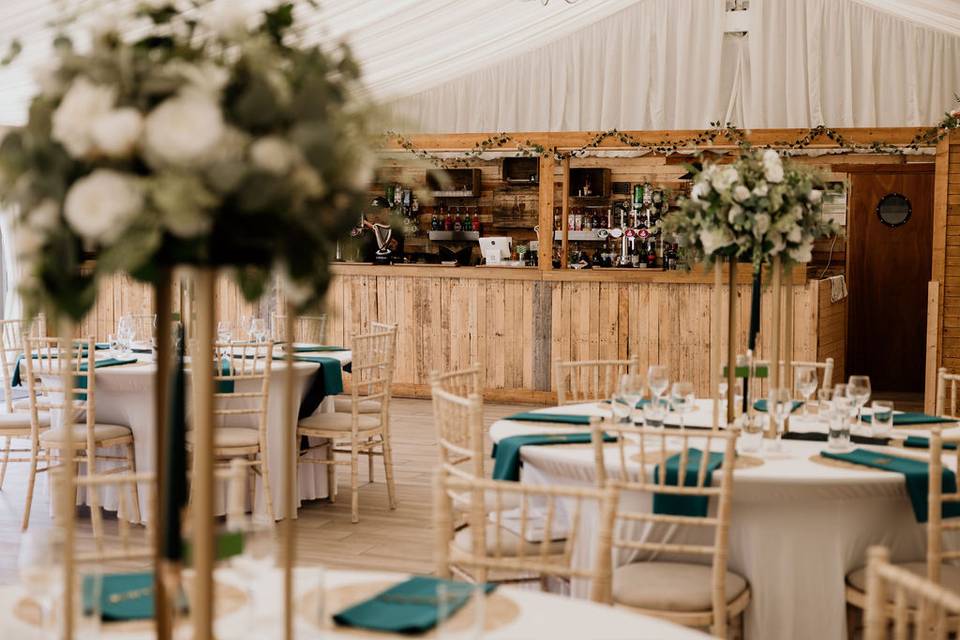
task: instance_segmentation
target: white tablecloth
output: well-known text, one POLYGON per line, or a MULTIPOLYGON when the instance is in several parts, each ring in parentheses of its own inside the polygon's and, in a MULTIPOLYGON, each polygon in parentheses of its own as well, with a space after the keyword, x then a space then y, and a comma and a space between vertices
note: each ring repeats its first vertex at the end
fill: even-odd
MULTIPOLYGON (((536 640, 546 638, 553 640, 705 640, 709 637, 701 633, 649 617, 583 600, 577 600, 504 586, 497 590, 519 606, 520 612, 515 620, 494 631, 485 633, 483 637, 490 640, 536 640)), ((247 607, 217 620, 215 632, 218 638, 269 640, 282 637, 280 597, 282 593, 281 573, 275 570, 257 578, 257 594, 267 594, 270 602, 258 601, 256 607, 247 607), (257 619, 251 624, 250 613, 254 609, 257 619)), ((329 571, 324 574, 312 569, 299 569, 296 576, 296 591, 299 596, 322 582, 329 588, 365 582, 400 582, 407 575, 348 571, 329 571)), ((0 607, 4 620, 4 636, 21 640, 40 640, 43 636, 11 614, 15 605, 25 594, 19 586, 0 587, 0 607)), ((296 616, 296 638, 305 638, 408 637, 348 630, 322 629, 296 616)), ((110 632, 105 628, 101 637, 119 640, 145 640, 154 636, 147 633, 124 633, 110 632)), ((216 579, 243 587, 240 578, 230 570, 220 570, 216 579)))
MULTIPOLYGON (((101 423, 129 426, 133 432, 137 470, 141 472, 154 472, 157 434, 154 418, 154 383, 157 367, 145 355, 139 364, 104 367, 96 370, 96 420, 101 423)), ((283 498, 283 438, 287 430, 284 426, 284 386, 287 369, 286 361, 276 360, 271 365, 267 423, 268 464, 275 517, 279 519, 286 515, 286 502, 283 498)), ((298 502, 328 497, 325 465, 304 464, 299 467, 299 487, 298 502)), ((296 361, 293 366, 298 389, 294 396, 298 406, 312 375, 317 372, 319 365, 315 363, 296 361)), ((139 487, 142 523, 150 517, 149 494, 146 487, 139 487)), ((255 508, 258 513, 267 513, 262 487, 262 481, 258 476, 256 481, 255 508)), ((103 490, 102 503, 106 509, 116 510, 118 498, 112 490, 103 490)), ((343 365, 351 361, 351 351, 337 351, 315 354, 338 359, 343 365)), ((225 482, 217 496, 216 507, 218 515, 224 515, 226 502, 225 482)), ((251 416, 244 416, 242 423, 228 423, 232 426, 257 427, 251 416)), ((237 391, 253 391, 253 381, 236 382, 237 391)), ((333 411, 332 398, 327 398, 316 411, 333 411)), ((113 455, 122 455, 122 447, 102 451, 113 455)), ((323 450, 316 450, 309 455, 323 456, 323 450)), ((110 467, 110 462, 100 463, 103 468, 110 467)), ((85 498, 81 493, 78 499, 82 502, 85 498)), ((98 358, 107 356, 98 351, 98 358)))
MULTIPOLYGON (((844 576, 865 563, 865 549, 874 543, 889 546, 894 561, 923 560, 926 547, 925 527, 915 521, 902 475, 873 469, 851 470, 814 463, 810 458, 827 447, 823 442, 783 441, 783 454, 749 454, 765 458, 759 467, 736 469, 729 549, 729 568, 747 578, 753 595, 746 613, 746 634, 748 638, 845 639, 844 576)), ((528 446, 521 449, 522 481, 541 484, 594 484, 594 458, 588 446, 528 446)), ((554 424, 501 420, 493 424, 489 433, 495 442, 507 436, 564 431, 554 424)), ((688 530, 635 530, 630 535, 687 542, 695 539, 688 530)), ((540 410, 549 413, 601 414, 609 410, 596 403, 540 410)), ((687 416, 686 424, 710 424, 710 402, 699 400, 697 409, 687 416)), ((796 415, 792 420, 792 431, 819 430, 819 424, 796 415)), ((592 524, 588 521, 576 557, 586 563, 592 524)), ((637 506, 650 505, 650 496, 623 496, 637 506)), ((895 449, 895 454, 923 458, 926 451, 895 449)), ((618 468, 611 449, 606 463, 611 470, 618 468)), ((945 463, 952 468, 954 455, 944 455, 945 463)), ((620 565, 631 559, 619 557, 620 565)), ((584 431, 583 426, 565 429, 584 431)))

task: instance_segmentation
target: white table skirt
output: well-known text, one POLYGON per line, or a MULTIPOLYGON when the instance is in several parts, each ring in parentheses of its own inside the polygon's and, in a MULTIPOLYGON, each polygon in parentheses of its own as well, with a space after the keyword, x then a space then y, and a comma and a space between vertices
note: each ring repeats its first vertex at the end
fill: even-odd
MULTIPOLYGON (((864 564, 866 548, 877 543, 890 547, 893 561, 923 560, 926 548, 926 528, 915 521, 902 475, 865 468, 857 471, 817 464, 809 459, 827 447, 823 442, 784 441, 784 454, 767 456, 761 466, 736 470, 729 547, 729 569, 748 578, 753 596, 745 617, 747 638, 845 639, 844 576, 864 564)), ((521 449, 523 483, 592 485, 595 478, 592 452, 587 446, 527 446, 521 449)), ((626 533, 632 537, 685 543, 703 539, 704 528, 660 528, 649 530, 643 524, 626 533)), ((495 442, 512 435, 565 431, 553 424, 501 420, 492 425, 490 435, 495 442)), ((575 562, 588 563, 595 522, 588 517, 576 551, 575 562)), ((603 410, 597 404, 542 409, 551 413, 602 414, 603 410)), ((710 416, 709 402, 701 401, 686 424, 694 424, 710 416)), ((650 495, 623 495, 634 507, 650 509, 650 495)), ((817 425, 798 416, 793 419, 794 431, 816 430, 817 425)), ((606 463, 611 471, 619 467, 610 447, 606 463)), ((945 464, 954 467, 954 455, 944 455, 945 464)), ((622 555, 615 561, 623 565, 633 559, 622 555)), ((574 594, 583 595, 583 586, 574 584, 574 594)), ((897 455, 912 455, 911 450, 898 449, 897 455)), ((915 450, 912 454, 920 458, 927 452, 915 450)), ((636 474, 640 465, 634 462, 631 471, 636 474)), ((947 546, 960 547, 956 539, 947 546)), ((565 429, 584 431, 583 426, 565 429)))
MULTIPOLYGON (((141 364, 106 367, 96 370, 96 419, 101 423, 130 426, 134 437, 135 459, 138 472, 155 472, 157 433, 154 417, 154 382, 156 375, 156 365, 144 360, 141 364)), ((283 498, 283 438, 287 430, 284 426, 284 389, 286 374, 286 361, 272 361, 271 367, 267 416, 267 434, 268 464, 275 517, 281 519, 286 515, 286 502, 283 498)), ((299 469, 298 506, 302 501, 328 497, 326 465, 300 464, 299 469)), ((311 377, 320 367, 315 363, 298 361, 293 364, 297 390, 294 395, 297 407, 311 377)), ((141 485, 139 492, 141 522, 147 522, 150 513, 149 490, 141 485)), ((118 503, 116 492, 112 487, 101 490, 101 505, 108 510, 116 510, 118 503)), ((254 507, 257 513, 267 513, 261 478, 257 475, 254 507)), ((226 483, 222 483, 215 497, 216 515, 224 515, 226 506, 226 483)), ((319 354, 340 360, 343 365, 351 361, 351 354, 348 350, 319 354)), ((223 423, 232 426, 256 427, 252 416, 242 416, 243 422, 223 423)), ((333 398, 326 398, 316 412, 333 412, 333 398)), ((102 454, 123 456, 123 448, 99 449, 102 454)), ((236 382, 238 391, 254 390, 244 388, 256 383, 249 381, 236 382)), ((101 470, 123 462, 100 462, 101 470)), ((324 457, 324 449, 318 449, 309 455, 324 457)), ((86 503, 86 495, 78 493, 78 503, 86 503)))
MULTIPOLYGON (((603 639, 608 640, 705 640, 710 636, 647 616, 590 602, 509 587, 499 587, 498 591, 516 603, 521 611, 516 619, 497 630, 485 633, 483 637, 490 640, 548 639, 563 640, 603 639)), ((215 634, 220 638, 269 640, 282 637, 281 611, 282 573, 273 570, 257 579, 258 602, 255 607, 243 607, 237 612, 216 619, 215 634), (256 620, 251 623, 251 612, 255 612, 256 620), (266 594, 269 601, 263 603, 262 594, 266 594)), ((296 599, 322 582, 329 588, 365 582, 399 582, 408 576, 398 574, 339 571, 322 572, 306 568, 297 570, 295 584, 296 599)), ((3 613, 5 632, 20 640, 40 640, 44 636, 12 615, 13 608, 25 594, 19 586, 0 587, 0 609, 3 613)), ((321 629, 298 615, 295 620, 297 638, 358 638, 408 637, 349 630, 321 629)), ((104 627, 101 637, 119 640, 146 640, 153 637, 150 633, 111 632, 104 627)), ((243 588, 243 583, 237 574, 230 570, 219 570, 216 578, 243 588)))

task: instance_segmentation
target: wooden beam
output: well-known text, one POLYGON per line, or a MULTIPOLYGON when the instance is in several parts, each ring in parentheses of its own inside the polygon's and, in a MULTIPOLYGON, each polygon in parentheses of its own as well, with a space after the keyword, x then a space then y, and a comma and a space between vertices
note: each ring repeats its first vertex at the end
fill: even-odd
POLYGON ((937 371, 940 364, 940 351, 942 323, 939 313, 941 307, 940 282, 931 280, 928 284, 928 298, 927 303, 928 309, 926 335, 925 380, 924 397, 924 411, 932 415, 935 411, 937 380, 937 371))
POLYGON ((548 271, 553 269, 552 260, 554 237, 554 210, 555 206, 554 191, 554 177, 556 161, 553 155, 547 155, 539 158, 539 195, 538 199, 539 249, 539 267, 541 271, 548 271))
POLYGON ((569 243, 568 239, 569 231, 569 191, 570 169, 570 162, 569 158, 564 158, 561 162, 562 175, 561 186, 561 200, 562 204, 561 219, 561 226, 562 234, 560 267, 565 271, 568 267, 568 251, 569 243))

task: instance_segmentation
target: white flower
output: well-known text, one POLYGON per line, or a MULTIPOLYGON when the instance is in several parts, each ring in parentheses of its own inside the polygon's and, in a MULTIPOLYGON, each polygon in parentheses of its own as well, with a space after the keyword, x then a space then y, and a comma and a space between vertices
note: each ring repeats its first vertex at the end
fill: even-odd
POLYGON ((728 221, 731 225, 736 223, 737 219, 743 212, 743 208, 738 205, 732 205, 728 213, 728 221))
POLYGON ((763 165, 766 167, 778 166, 782 166, 782 161, 779 155, 774 149, 768 149, 763 152, 762 159, 763 165))
POLYGON ((37 255, 43 247, 46 236, 42 232, 27 225, 18 225, 15 229, 14 236, 15 252, 17 257, 21 259, 29 260, 37 255))
POLYGON ((733 241, 733 237, 727 228, 720 228, 704 228, 699 231, 699 238, 703 246, 705 254, 709 256, 719 249, 727 246, 733 241))
POLYGON ((92 125, 97 118, 111 111, 115 100, 115 89, 93 83, 81 76, 74 81, 52 117, 52 138, 63 144, 69 153, 76 158, 84 158, 94 150, 94 142, 92 134, 92 125))
POLYGON ((125 157, 130 155, 134 150, 141 136, 143 129, 143 119, 141 115, 136 109, 127 107, 111 111, 98 117, 91 125, 92 137, 98 150, 111 157, 125 157))
POLYGON ((722 192, 727 190, 740 178, 737 169, 732 166, 727 166, 720 170, 712 177, 711 181, 713 186, 717 191, 722 192))
POLYGON ((45 60, 33 66, 31 71, 33 79, 40 90, 41 94, 47 96, 55 96, 60 94, 64 91, 65 87, 59 76, 59 65, 49 60, 45 60))
POLYGON ((772 243, 772 247, 769 253, 771 256, 779 254, 786 247, 786 242, 781 234, 776 232, 771 232, 766 239, 772 243))
POLYGON ((227 69, 210 61, 206 61, 195 64, 186 62, 181 59, 175 59, 164 66, 165 73, 182 78, 189 84, 190 88, 212 95, 217 96, 226 85, 229 79, 229 73, 227 69))
POLYGON ((758 184, 754 187, 752 191, 753 195, 759 197, 763 197, 767 195, 769 191, 769 187, 767 183, 763 182, 758 184))
POLYGON ((802 232, 800 226, 794 226, 787 234, 787 240, 794 244, 799 243, 802 239, 802 232))
POLYGON ((278 174, 286 174, 297 161, 299 157, 297 150, 289 143, 279 136, 266 136, 255 141, 250 148, 250 157, 254 165, 271 173, 278 174))
POLYGON ((145 144, 151 160, 156 159, 163 163, 177 165, 193 165, 203 160, 215 150, 224 132, 224 124, 221 110, 214 100, 198 92, 187 92, 168 99, 162 103, 147 116, 145 130, 145 144))
POLYGON ((742 185, 737 185, 733 191, 733 197, 736 201, 741 203, 750 198, 751 194, 750 190, 746 186, 742 185))
POLYGON ((710 193, 711 187, 709 183, 705 181, 697 181, 691 190, 691 198, 696 201, 699 201, 710 193))
POLYGON ((251 3, 238 0, 214 0, 201 8, 200 21, 207 27, 224 38, 234 38, 250 32, 258 26, 258 22, 262 15, 251 3))
POLYGON ((23 224, 39 232, 47 232, 53 229, 60 224, 60 215, 58 202, 48 198, 44 200, 38 205, 24 216, 22 220, 23 224))
POLYGON ((818 204, 822 199, 822 190, 812 189, 807 195, 807 200, 813 204, 818 204))
POLYGON ((127 225, 140 211, 143 205, 143 195, 133 176, 108 169, 99 169, 75 182, 67 194, 64 207, 64 213, 67 221, 72 228, 85 239, 107 243, 115 241, 125 230, 127 225))
POLYGON ((771 224, 771 218, 769 214, 763 213, 755 215, 754 222, 754 236, 758 238, 762 237, 769 229, 771 224))
POLYGON ((294 170, 291 176, 292 184, 302 191, 305 196, 311 198, 319 198, 324 196, 327 190, 324 182, 321 176, 311 167, 305 164, 300 164, 294 170))
POLYGON ((808 239, 798 247, 788 251, 788 256, 796 262, 801 263, 806 263, 812 261, 812 240, 808 239))
POLYGON ((784 174, 782 164, 780 165, 774 165, 765 167, 764 176, 768 183, 779 183, 783 180, 784 174))

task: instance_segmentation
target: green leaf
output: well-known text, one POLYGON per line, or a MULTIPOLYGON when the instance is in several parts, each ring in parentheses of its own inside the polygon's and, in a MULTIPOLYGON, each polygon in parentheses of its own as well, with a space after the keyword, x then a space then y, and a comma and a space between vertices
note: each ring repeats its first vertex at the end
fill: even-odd
POLYGON ((150 262, 161 243, 162 235, 158 225, 148 222, 140 222, 131 226, 118 241, 98 254, 96 267, 97 271, 102 273, 125 272, 134 272, 150 262))
POLYGON ((10 44, 7 52, 0 61, 0 66, 9 66, 19 55, 23 49, 21 41, 18 39, 13 39, 10 44))
POLYGON ((285 33, 293 24, 294 20, 293 12, 294 8, 292 3, 289 2, 278 5, 275 9, 264 12, 265 18, 263 28, 275 43, 282 44, 282 40, 285 33))
POLYGON ((266 270, 254 267, 243 267, 236 270, 236 280, 244 296, 247 301, 254 301, 258 299, 263 295, 270 280, 270 274, 266 270))

